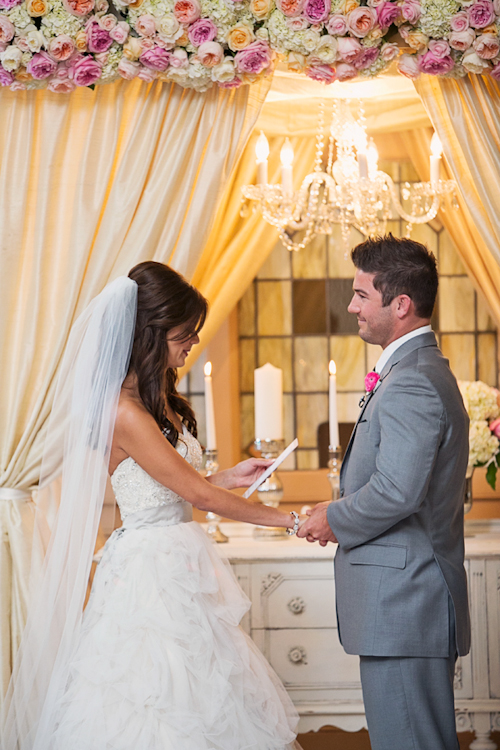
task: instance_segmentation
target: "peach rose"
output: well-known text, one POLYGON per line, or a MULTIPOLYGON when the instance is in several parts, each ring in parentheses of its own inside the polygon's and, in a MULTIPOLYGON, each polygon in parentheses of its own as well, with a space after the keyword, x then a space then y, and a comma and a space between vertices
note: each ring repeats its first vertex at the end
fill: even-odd
POLYGON ((87 51, 87 36, 85 31, 81 30, 76 34, 75 39, 75 44, 77 52, 83 52, 87 51))
POLYGON ((153 16, 148 14, 140 15, 135 24, 135 28, 139 35, 143 37, 149 37, 154 35, 156 31, 156 22, 153 16))
POLYGON ((422 49, 427 46, 429 39, 423 32, 419 31, 411 31, 405 36, 405 40, 412 49, 418 50, 422 49))
POLYGON ((176 44, 179 46, 184 47, 188 44, 189 40, 188 33, 187 29, 185 30, 184 30, 183 34, 176 39, 176 44))
POLYGON ((99 26, 105 30, 109 32, 116 26, 117 22, 117 17, 112 14, 107 14, 102 16, 98 20, 99 26))
POLYGON ((128 3, 128 7, 133 9, 137 9, 138 8, 142 5, 144 0, 132 0, 132 1, 128 3))
POLYGON ((95 0, 62 0, 64 8, 70 13, 77 16, 82 17, 87 15, 93 11, 95 3, 95 0))
POLYGON ((239 26, 236 26, 231 29, 227 37, 227 42, 228 46, 232 51, 236 52, 245 48, 254 41, 255 38, 252 29, 244 24, 240 24, 239 26))
POLYGON ((142 53, 143 49, 140 40, 135 37, 129 37, 123 47, 123 53, 126 58, 133 61, 137 60, 142 53))
POLYGON ((360 6, 359 0, 344 0, 343 4, 337 9, 337 12, 347 15, 348 14, 360 6))
POLYGON ((76 87, 75 83, 67 77, 61 78, 55 75, 48 83, 47 87, 49 91, 56 93, 67 94, 74 90, 76 87))
POLYGON ((305 0, 276 0, 276 4, 278 8, 285 16, 289 17, 293 17, 300 16, 302 12, 304 5, 305 0))
POLYGON ((466 28, 465 30, 458 32, 452 32, 449 36, 449 43, 452 48, 460 51, 464 51, 469 48, 470 48, 475 39, 475 34, 474 30, 470 28, 466 28))
POLYGON ((223 48, 219 43, 212 41, 209 41, 202 43, 198 49, 197 56, 199 60, 205 67, 212 68, 217 65, 220 64, 224 57, 224 52, 223 48))
POLYGON ((363 6, 365 7, 357 7, 348 14, 347 19, 347 26, 353 35, 359 38, 363 38, 374 28, 377 21, 377 12, 374 8, 363 6))
POLYGON ((252 14, 255 18, 259 20, 267 18, 274 7, 274 3, 273 0, 251 0, 250 5, 250 10, 252 14))
POLYGON ((27 0, 26 5, 26 9, 30 16, 35 17, 40 17, 44 15, 48 12, 48 4, 46 0, 27 0))
POLYGON ((500 51, 500 44, 497 36, 490 34, 481 34, 475 39, 473 46, 480 58, 487 60, 497 57, 500 51))
POLYGON ((291 52, 288 54, 287 61, 288 69, 294 72, 303 72, 306 62, 305 56, 299 53, 295 52, 291 52))
POLYGON ((67 35, 60 35, 51 39, 48 46, 48 52, 53 59, 60 62, 69 59, 75 51, 76 48, 73 39, 67 35))
POLYGON ((124 56, 120 61, 117 70, 121 77, 127 80, 131 80, 135 78, 140 71, 141 67, 140 63, 132 61, 124 56))
POLYGON ((175 16, 180 23, 185 24, 190 24, 197 20, 201 15, 201 8, 199 0, 176 0, 173 11, 175 16))
POLYGON ((417 59, 415 55, 403 54, 398 60, 397 66, 400 73, 406 77, 412 79, 416 79, 420 74, 420 70, 417 59))

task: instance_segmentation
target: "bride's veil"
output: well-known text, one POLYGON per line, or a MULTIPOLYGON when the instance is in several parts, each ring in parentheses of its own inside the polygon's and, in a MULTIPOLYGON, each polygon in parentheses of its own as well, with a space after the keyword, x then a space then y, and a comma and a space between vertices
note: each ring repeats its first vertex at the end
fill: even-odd
POLYGON ((2 750, 48 750, 51 746, 54 710, 68 679, 68 663, 81 627, 82 612, 106 484, 111 443, 120 389, 127 372, 134 335, 137 300, 137 283, 126 277, 120 277, 106 287, 81 315, 73 326, 63 358, 47 432, 39 486, 46 485, 62 471, 61 500, 41 570, 33 572, 27 622, 6 699, 2 725, 2 750))

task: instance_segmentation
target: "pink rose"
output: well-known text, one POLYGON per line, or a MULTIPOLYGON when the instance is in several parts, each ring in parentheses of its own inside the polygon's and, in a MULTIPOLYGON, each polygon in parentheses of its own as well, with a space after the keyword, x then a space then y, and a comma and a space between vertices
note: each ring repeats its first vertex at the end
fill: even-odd
POLYGON ((272 53, 267 43, 260 41, 255 41, 242 50, 238 51, 235 56, 234 61, 235 67, 238 72, 257 75, 263 72, 270 65, 272 57, 272 53))
POLYGON ((351 37, 342 37, 337 40, 338 44, 337 50, 340 58, 345 62, 350 63, 357 58, 363 49, 359 41, 351 37))
POLYGON ((500 51, 500 45, 498 37, 493 34, 482 34, 477 37, 473 45, 477 53, 480 58, 490 60, 496 57, 500 51))
POLYGON ((99 26, 109 32, 116 26, 117 22, 117 17, 112 14, 108 14, 101 16, 98 20, 99 26))
POLYGON ((14 82, 15 78, 13 73, 6 71, 0 64, 0 86, 10 86, 14 82))
POLYGON ((425 73, 432 75, 443 75, 449 72, 453 69, 455 63, 451 56, 437 57, 430 50, 425 53, 418 56, 418 62, 420 70, 425 73))
POLYGON ((140 63, 132 61, 127 58, 124 55, 120 60, 117 70, 121 77, 127 80, 131 80, 135 78, 138 74, 141 68, 140 63))
POLYGON ((306 69, 306 75, 313 80, 329 84, 336 80, 336 73, 335 68, 329 65, 325 64, 318 63, 306 69))
POLYGON ((145 82, 149 83, 156 79, 158 75, 158 71, 156 71, 146 67, 141 67, 137 77, 145 82))
POLYGON ((381 46, 380 55, 383 60, 388 61, 395 59, 399 54, 399 46, 395 43, 386 43, 381 46))
POLYGON ((47 86, 48 90, 54 93, 66 94, 69 93, 76 88, 74 82, 66 76, 61 78, 61 77, 56 76, 50 80, 47 86))
POLYGON ((41 80, 49 77, 57 70, 57 63, 44 51, 34 54, 32 58, 28 63, 26 67, 27 72, 31 74, 34 79, 41 80))
POLYGON ((86 29, 87 45, 88 51, 95 53, 100 53, 104 52, 110 48, 113 42, 112 38, 110 36, 108 31, 100 27, 99 23, 93 20, 87 23, 86 29))
POLYGON ((326 25, 326 28, 329 34, 333 36, 342 36, 346 33, 347 29, 347 23, 346 19, 343 15, 335 14, 331 16, 326 25))
POLYGON ((452 31, 456 32, 460 32, 466 30, 469 26, 469 22, 468 15, 466 11, 460 11, 451 18, 450 23, 450 27, 452 31))
POLYGON ((172 67, 177 69, 186 67, 188 64, 188 55, 185 49, 181 48, 176 48, 171 56, 170 63, 172 67))
POLYGON ((494 78, 495 80, 500 81, 500 62, 498 62, 489 72, 490 76, 494 78))
POLYGON ((60 62, 67 60, 73 55, 76 49, 73 39, 67 35, 60 35, 51 39, 48 46, 48 52, 53 59, 60 62))
POLYGON ((497 418, 489 424, 489 427, 491 431, 496 437, 500 439, 500 418, 497 418))
POLYGON ((401 7, 401 14, 403 19, 411 24, 415 24, 420 19, 421 13, 421 6, 419 0, 406 0, 401 7))
POLYGON ((140 44, 143 52, 154 49, 157 47, 155 40, 149 37, 145 37, 147 38, 141 38, 140 40, 140 44))
POLYGON ((0 9, 2 9, 9 10, 18 5, 21 4, 22 0, 0 0, 0 9))
POLYGON ((232 79, 233 80, 223 82, 219 82, 218 84, 220 88, 228 89, 232 89, 239 88, 242 84, 242 80, 236 77, 232 79))
POLYGON ((347 17, 347 24, 349 29, 353 35, 359 38, 363 38, 375 27, 377 20, 377 12, 374 8, 359 6, 350 12, 347 17))
POLYGON ((30 50, 28 40, 24 37, 17 37, 14 41, 15 46, 16 46, 23 52, 29 52, 30 50))
POLYGON ((128 23, 124 21, 120 21, 113 28, 109 33, 112 40, 117 42, 118 44, 123 45, 126 41, 129 35, 130 31, 130 27, 128 23))
POLYGON ((305 0, 303 15, 312 24, 317 24, 321 23, 327 19, 331 8, 331 0, 305 0))
POLYGON ((469 24, 474 28, 485 28, 495 21, 495 13, 492 1, 490 0, 476 0, 476 2, 467 9, 469 24))
POLYGON ((194 47, 198 47, 204 43, 213 41, 217 35, 218 30, 215 24, 209 18, 204 18, 196 21, 191 25, 188 31, 188 37, 191 43, 194 47))
POLYGON ((201 15, 201 8, 199 0, 176 0, 174 7, 174 14, 179 23, 186 24, 194 23, 201 15))
POLYGON ((356 77, 358 73, 356 69, 353 65, 343 62, 336 65, 336 72, 337 80, 342 81, 349 80, 356 77))
POLYGON ((497 16, 500 16, 500 0, 493 0, 493 4, 495 12, 497 16))
POLYGON ((135 24, 135 28, 138 34, 144 37, 153 36, 156 32, 156 22, 154 16, 147 14, 139 16, 135 24))
POLYGON ((72 78, 75 84, 82 87, 92 85, 100 78, 102 71, 101 65, 90 55, 80 55, 72 60, 69 70, 70 78, 72 78))
POLYGON ((356 60, 352 61, 352 65, 358 70, 366 69, 372 65, 376 60, 379 57, 380 51, 378 47, 367 47, 362 49, 362 51, 356 60))
POLYGON ((15 91, 26 90, 26 83, 22 81, 14 80, 11 85, 10 88, 11 91, 15 91))
POLYGON ((62 0, 64 8, 70 13, 79 17, 85 16, 92 12, 95 4, 95 0, 62 0))
POLYGON ((400 8, 392 2, 386 1, 378 5, 376 9, 378 22, 382 29, 387 29, 399 19, 401 12, 400 8))
POLYGON ((366 393, 371 393, 375 388, 377 384, 380 379, 380 374, 374 371, 371 371, 366 375, 364 380, 366 393))
POLYGON ((306 18, 300 16, 298 17, 287 17, 285 23, 288 28, 294 31, 299 31, 307 29, 310 25, 306 18))
POLYGON ((449 37, 449 43, 452 48, 459 51, 464 51, 470 48, 475 39, 475 33, 472 29, 468 28, 461 32, 452 32, 449 37))
POLYGON ((276 0, 276 4, 278 8, 285 16, 289 17, 293 17, 300 16, 303 10, 305 0, 276 0))
POLYGON ((223 48, 219 43, 212 41, 201 43, 197 55, 203 66, 211 68, 220 63, 224 57, 224 52, 223 48))
POLYGON ((447 41, 443 39, 436 40, 434 39, 429 41, 428 48, 433 54, 437 58, 442 58, 448 56, 450 53, 450 47, 447 41))
POLYGON ((140 56, 140 60, 143 64, 145 66, 155 71, 164 71, 168 68, 170 60, 170 53, 160 47, 156 47, 146 51, 140 56))
POLYGON ((0 15, 0 43, 6 43, 10 42, 13 38, 15 34, 15 28, 11 21, 4 15, 0 15))
POLYGON ((420 69, 415 55, 403 54, 398 60, 398 71, 404 76, 413 80, 417 78, 420 74, 420 69))

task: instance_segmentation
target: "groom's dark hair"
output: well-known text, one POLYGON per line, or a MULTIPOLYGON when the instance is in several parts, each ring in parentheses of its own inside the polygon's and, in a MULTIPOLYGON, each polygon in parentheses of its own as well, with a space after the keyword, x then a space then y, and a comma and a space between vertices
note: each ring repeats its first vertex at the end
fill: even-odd
POLYGON ((374 274, 373 285, 381 293, 383 306, 389 305, 394 298, 401 294, 406 294, 414 303, 416 316, 423 318, 430 318, 434 307, 438 288, 438 276, 435 256, 422 244, 407 238, 396 238, 391 234, 381 237, 371 238, 356 246, 350 254, 356 268, 366 273, 374 274))

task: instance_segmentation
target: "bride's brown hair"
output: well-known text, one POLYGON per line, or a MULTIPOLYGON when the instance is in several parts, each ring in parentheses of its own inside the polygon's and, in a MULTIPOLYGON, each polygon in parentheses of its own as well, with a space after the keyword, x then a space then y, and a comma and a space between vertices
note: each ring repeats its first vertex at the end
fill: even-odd
POLYGON ((183 340, 199 332, 205 322, 208 306, 206 299, 178 273, 164 264, 152 261, 145 261, 132 268, 128 276, 138 284, 137 315, 129 371, 137 376, 139 394, 145 406, 162 430, 166 432, 167 438, 175 447, 179 433, 166 415, 167 402, 193 435, 197 437, 197 427, 195 415, 188 401, 177 392, 176 387, 178 380, 177 370, 168 366, 168 348, 167 335, 174 327, 183 326, 182 334, 178 338, 183 340))

